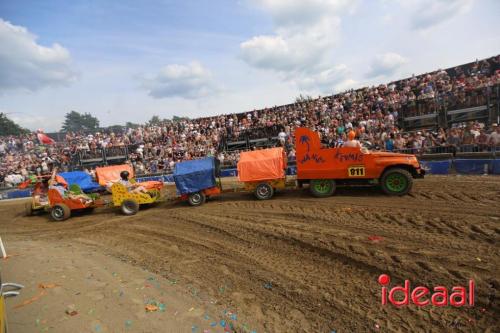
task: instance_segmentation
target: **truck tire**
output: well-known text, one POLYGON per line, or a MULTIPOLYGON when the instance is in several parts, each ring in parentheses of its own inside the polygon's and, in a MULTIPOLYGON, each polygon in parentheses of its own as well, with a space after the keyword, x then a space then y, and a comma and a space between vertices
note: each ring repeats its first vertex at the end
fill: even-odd
POLYGON ((409 193, 412 187, 413 183, 413 179, 411 174, 407 170, 399 168, 392 168, 384 172, 380 180, 380 184, 383 192, 388 195, 401 196, 409 193))
POLYGON ((321 198, 331 196, 335 192, 336 188, 336 184, 334 180, 328 179, 316 179, 310 181, 310 189, 311 193, 314 197, 321 198))
POLYGON ((189 194, 188 198, 188 202, 190 206, 201 206, 206 201, 206 197, 204 193, 202 192, 197 192, 189 194))
POLYGON ((123 201, 120 208, 121 208, 121 212, 125 215, 129 216, 134 215, 139 211, 139 205, 137 202, 137 201, 130 199, 125 199, 127 200, 123 200, 123 201))
POLYGON ((66 205, 62 203, 53 206, 50 212, 52 218, 56 221, 63 221, 67 219, 71 216, 71 212, 70 208, 66 205))
POLYGON ((254 194, 257 199, 262 200, 268 200, 272 198, 274 194, 274 190, 272 186, 269 184, 265 182, 258 184, 255 190, 254 194))

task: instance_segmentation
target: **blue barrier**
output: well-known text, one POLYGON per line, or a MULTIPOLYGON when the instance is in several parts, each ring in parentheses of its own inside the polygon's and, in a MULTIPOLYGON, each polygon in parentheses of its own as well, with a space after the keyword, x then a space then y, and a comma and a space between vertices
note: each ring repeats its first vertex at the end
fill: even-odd
POLYGON ((491 173, 496 175, 500 175, 500 159, 496 159, 491 161, 491 173))
POLYGON ((289 175, 295 175, 297 174, 296 170, 296 166, 289 166, 291 167, 287 167, 286 174, 289 175))
POLYGON ((485 174, 485 164, 489 170, 492 160, 484 159, 454 159, 454 165, 455 169, 458 174, 485 174))
POLYGON ((238 174, 237 169, 233 168, 234 169, 221 169, 220 172, 220 176, 223 177, 236 177, 238 174))
POLYGON ((170 182, 174 182, 173 175, 169 174, 168 175, 150 176, 139 177, 137 178, 136 179, 137 182, 154 181, 170 182))
POLYGON ((432 174, 437 174, 444 175, 449 173, 449 171, 451 164, 451 160, 444 160, 442 161, 420 161, 420 163, 427 173, 432 174))
POLYGON ((15 190, 7 192, 4 198, 5 199, 10 199, 21 198, 30 197, 31 195, 31 190, 29 189, 25 189, 23 190, 15 190))

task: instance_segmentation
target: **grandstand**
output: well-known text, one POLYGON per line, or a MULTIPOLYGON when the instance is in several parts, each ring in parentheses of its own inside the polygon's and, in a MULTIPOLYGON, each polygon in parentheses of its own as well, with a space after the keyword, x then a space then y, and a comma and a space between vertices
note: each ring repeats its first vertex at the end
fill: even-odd
POLYGON ((4 137, 0 139, 0 153, 2 157, 0 172, 2 183, 11 175, 21 174, 17 179, 48 172, 56 165, 63 170, 87 169, 90 173, 96 166, 129 162, 133 164, 138 174, 168 174, 177 161, 217 154, 227 169, 235 165, 240 151, 282 145, 287 147, 293 162, 293 132, 297 126, 306 126, 320 132, 325 145, 334 146, 342 143, 348 130, 355 130, 360 139, 372 148, 377 149, 419 154, 422 159, 477 158, 495 158, 499 147, 496 131, 493 125, 499 122, 500 98, 500 55, 444 70, 440 70, 372 87, 366 87, 329 96, 297 101, 291 104, 251 111, 189 120, 167 121, 157 125, 126 129, 120 133, 104 129, 97 133, 59 133, 49 134, 58 142, 52 146, 39 146, 34 134, 16 137, 4 137))

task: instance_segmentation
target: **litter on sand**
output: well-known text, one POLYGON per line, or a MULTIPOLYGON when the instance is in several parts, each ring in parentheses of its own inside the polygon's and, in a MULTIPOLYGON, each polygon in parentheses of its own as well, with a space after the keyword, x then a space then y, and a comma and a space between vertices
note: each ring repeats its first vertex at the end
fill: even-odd
POLYGON ((132 327, 133 322, 131 321, 133 320, 126 320, 125 322, 125 326, 127 329, 132 327))
POLYGON ((158 307, 161 312, 165 312, 166 308, 166 305, 164 303, 160 303, 159 302, 158 307))
POLYGON ((158 310, 158 306, 155 304, 147 304, 145 307, 146 312, 153 312, 158 310))
POLYGON ((72 305, 68 305, 65 311, 65 313, 71 316, 74 316, 78 314, 78 311, 77 313, 76 308, 74 304, 70 304, 72 305))
POLYGON ((368 237, 368 241, 369 240, 373 242, 378 242, 383 240, 383 237, 375 235, 372 235, 368 237))

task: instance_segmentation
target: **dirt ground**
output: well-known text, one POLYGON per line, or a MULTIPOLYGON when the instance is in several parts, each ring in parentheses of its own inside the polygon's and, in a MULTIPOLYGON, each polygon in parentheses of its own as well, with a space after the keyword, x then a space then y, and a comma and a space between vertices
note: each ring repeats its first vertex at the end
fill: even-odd
MULTIPOLYGON (((404 197, 387 197, 374 188, 338 189, 335 196, 323 199, 312 198, 305 189, 279 193, 271 201, 256 201, 250 194, 240 193, 227 194, 195 209, 181 202, 160 204, 140 211, 136 216, 126 217, 111 209, 99 209, 90 214, 81 214, 63 222, 51 222, 47 215, 23 217, 23 202, 0 202, 0 236, 16 255, 1 263, 3 278, 35 286, 42 282, 65 285, 60 272, 54 269, 71 260, 70 270, 77 266, 80 273, 72 276, 79 281, 78 291, 92 299, 93 291, 107 296, 99 299, 100 313, 99 323, 111 332, 125 332, 123 321, 129 314, 134 326, 127 328, 134 332, 152 332, 150 314, 144 314, 140 285, 151 275, 165 286, 165 292, 176 292, 169 297, 182 317, 175 318, 167 306, 168 325, 179 324, 178 332, 216 332, 222 326, 210 327, 211 319, 230 321, 236 332, 430 332, 456 331, 463 332, 498 332, 500 316, 499 296, 500 256, 500 177, 432 176, 416 181, 412 194, 404 197), (381 305, 381 290, 376 278, 383 273, 390 274, 392 287, 408 278, 413 286, 422 285, 429 287, 467 285, 468 279, 474 279, 476 286, 476 302, 474 307, 427 307, 381 305), (108 275, 112 263, 123 277, 131 273, 138 289, 127 301, 128 314, 124 312, 114 321, 116 301, 112 290, 120 290, 120 283, 108 275), (87 286, 85 278, 94 272, 101 274, 107 286, 87 286), (29 274, 22 274, 30 256, 41 264, 29 274), (198 310, 192 317, 186 308, 190 306, 198 310), (44 262, 45 257, 57 263, 44 262), (168 281, 176 281, 174 289, 168 281)), ((77 297, 59 300, 54 288, 38 301, 17 309, 13 307, 34 295, 23 292, 23 296, 8 300, 9 320, 21 328, 15 332, 37 332, 35 315, 51 297, 61 305, 54 315, 65 325, 78 316, 63 321, 65 304, 70 301, 86 313, 88 307, 77 304, 77 297)), ((95 323, 90 316, 86 324, 95 323)))

